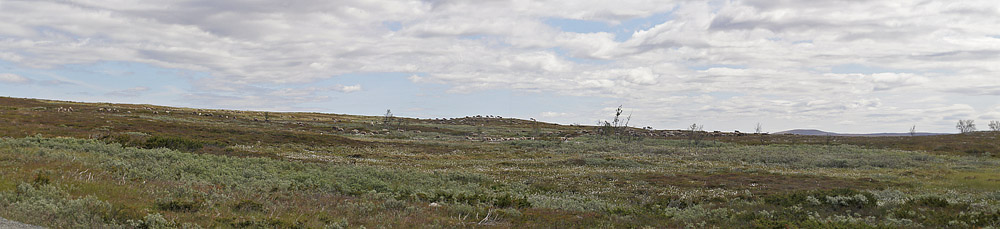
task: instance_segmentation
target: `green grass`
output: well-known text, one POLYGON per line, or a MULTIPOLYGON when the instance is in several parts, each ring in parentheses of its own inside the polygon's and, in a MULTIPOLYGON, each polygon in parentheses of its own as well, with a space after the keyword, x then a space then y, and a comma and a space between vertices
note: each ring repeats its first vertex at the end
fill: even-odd
POLYGON ((965 152, 966 146, 924 151, 928 146, 953 146, 958 142, 984 143, 995 137, 989 133, 907 139, 889 138, 840 139, 834 144, 819 143, 806 136, 773 136, 761 145, 758 136, 716 137, 694 145, 682 136, 668 137, 621 138, 591 135, 592 127, 563 126, 510 119, 469 118, 446 120, 407 119, 401 127, 389 131, 370 123, 380 118, 312 113, 270 113, 267 123, 260 112, 185 109, 145 105, 97 104, 6 98, 0 98, 0 113, 0 167, 0 217, 51 227, 275 227, 282 228, 363 227, 502 227, 506 228, 625 227, 793 227, 797 228, 834 227, 1000 227, 1000 161, 991 154, 965 152), (58 112, 53 108, 71 106, 77 112, 58 112))

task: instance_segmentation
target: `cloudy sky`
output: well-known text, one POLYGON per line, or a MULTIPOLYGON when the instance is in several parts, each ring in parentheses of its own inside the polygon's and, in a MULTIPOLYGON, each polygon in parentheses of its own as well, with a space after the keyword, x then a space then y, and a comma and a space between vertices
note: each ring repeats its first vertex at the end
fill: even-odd
POLYGON ((676 130, 692 123, 704 124, 707 130, 750 130, 759 121, 770 132, 794 128, 813 128, 841 132, 905 132, 914 124, 918 131, 953 132, 957 119, 976 119, 983 130, 988 120, 1000 120, 1000 1, 865 0, 599 1, 454 1, 290 0, 286 1, 152 0, 0 0, 0 96, 151 104, 192 107, 288 111, 309 111, 377 115, 390 108, 399 116, 432 118, 487 114, 563 123, 593 124, 608 117, 619 104, 633 115, 633 125, 676 130))

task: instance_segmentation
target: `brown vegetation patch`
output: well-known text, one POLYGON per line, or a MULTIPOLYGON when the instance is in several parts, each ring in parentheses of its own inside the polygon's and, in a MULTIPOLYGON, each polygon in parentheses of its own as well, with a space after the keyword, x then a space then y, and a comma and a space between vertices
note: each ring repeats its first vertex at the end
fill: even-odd
POLYGON ((683 174, 661 175, 647 175, 644 180, 657 185, 667 185, 691 188, 720 188, 734 190, 749 190, 756 195, 766 195, 793 191, 826 190, 841 188, 852 188, 857 189, 874 188, 887 185, 870 178, 852 179, 805 175, 796 175, 761 173, 717 173, 715 174, 683 174))
MULTIPOLYGON (((711 137, 707 140, 727 142, 749 145, 775 145, 779 144, 788 145, 807 144, 811 145, 842 144, 878 149, 892 149, 914 151, 925 151, 938 154, 955 155, 986 156, 1000 157, 1000 132, 994 131, 982 131, 973 133, 925 136, 881 136, 877 137, 857 136, 837 136, 833 137, 823 136, 791 135, 767 135, 763 136, 757 135, 711 137)), ((684 139, 679 137, 673 137, 677 139, 684 139)))
POLYGON ((557 228, 580 228, 585 227, 588 225, 593 225, 601 219, 607 217, 605 216, 591 212, 577 212, 552 209, 532 208, 522 209, 523 217, 516 219, 513 223, 521 225, 545 225, 546 227, 557 228))

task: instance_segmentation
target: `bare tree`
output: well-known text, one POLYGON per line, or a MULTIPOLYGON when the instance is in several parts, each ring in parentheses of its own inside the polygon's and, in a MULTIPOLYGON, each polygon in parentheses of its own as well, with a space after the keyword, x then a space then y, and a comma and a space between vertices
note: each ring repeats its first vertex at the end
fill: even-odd
POLYGON ((626 118, 623 119, 621 115, 622 115, 623 111, 622 105, 620 105, 616 110, 614 119, 612 125, 614 129, 615 134, 619 135, 624 134, 624 133, 631 118, 631 114, 626 118))
POLYGON ((916 135, 916 128, 915 130, 916 126, 914 125, 910 128, 909 133, 911 137, 912 137, 916 135))
POLYGON ((758 136, 761 143, 762 144, 766 143, 765 142, 765 138, 763 133, 763 129, 761 123, 758 122, 755 127, 755 132, 753 133, 758 136))
POLYGON ((974 132, 976 131, 976 127, 974 123, 974 120, 959 120, 956 126, 957 129, 962 133, 969 133, 974 132))
POLYGON ((616 109, 614 118, 611 124, 616 127, 618 126, 621 121, 621 116, 623 112, 622 105, 621 105, 616 109))
POLYGON ((995 121, 990 121, 989 126, 992 131, 1000 131, 1000 121, 997 121, 993 120, 995 121))
POLYGON ((689 139, 691 143, 695 145, 699 145, 701 140, 703 128, 703 125, 699 125, 695 123, 688 127, 689 135, 689 139))
POLYGON ((390 129, 391 129, 393 121, 395 119, 393 114, 392 114, 390 109, 387 109, 387 110, 384 116, 383 117, 382 124, 383 128, 390 129))
POLYGON ((534 136, 539 137, 541 132, 540 133, 540 128, 539 123, 536 119, 532 118, 529 118, 529 119, 532 123, 532 131, 534 136))
POLYGON ((603 135, 608 136, 614 135, 620 138, 626 134, 629 123, 631 119, 631 113, 626 117, 622 116, 624 110, 621 104, 615 111, 615 116, 611 122, 605 121, 598 121, 599 128, 598 132, 603 135))

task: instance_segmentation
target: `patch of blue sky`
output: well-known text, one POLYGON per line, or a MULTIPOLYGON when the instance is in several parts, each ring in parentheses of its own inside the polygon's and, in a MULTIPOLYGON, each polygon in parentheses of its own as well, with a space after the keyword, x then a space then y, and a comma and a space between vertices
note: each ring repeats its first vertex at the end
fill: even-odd
POLYGON ((398 31, 402 29, 403 27, 402 23, 398 21, 384 21, 380 24, 391 31, 398 31))
MULTIPOLYGON (((590 123, 595 120, 586 120, 577 114, 591 111, 596 107, 603 107, 609 100, 605 98, 560 95, 549 92, 531 92, 514 89, 499 88, 459 93, 449 92, 456 85, 421 82, 413 82, 409 78, 413 73, 360 73, 335 76, 328 79, 310 83, 255 85, 259 87, 277 90, 288 88, 332 88, 337 85, 349 86, 361 85, 362 90, 348 93, 335 90, 316 92, 329 98, 318 101, 291 105, 298 111, 312 111, 347 114, 382 115, 388 108, 399 116, 428 118, 441 117, 459 117, 479 115, 495 115, 525 119, 529 118, 564 123, 590 123), (542 112, 552 112, 569 114, 565 117, 541 117, 542 112)), ((208 101, 197 101, 185 96, 198 90, 192 86, 199 79, 210 76, 206 73, 166 68, 141 63, 104 61, 91 64, 74 64, 51 69, 24 68, 12 63, 0 61, 0 73, 12 73, 31 79, 32 82, 23 84, 0 83, 0 95, 8 96, 91 102, 137 103, 202 108, 216 108, 208 101), (147 89, 130 92, 134 87, 147 89)))
POLYGON ((544 18, 544 23, 557 28, 565 32, 584 33, 610 32, 612 27, 608 22, 600 21, 581 20, 577 19, 559 18, 544 18))
POLYGON ((26 97, 93 102, 131 102, 152 103, 164 105, 179 105, 180 95, 176 92, 189 89, 191 82, 177 75, 187 75, 191 77, 203 77, 203 74, 164 68, 142 63, 102 61, 90 64, 71 64, 49 69, 24 68, 8 62, 0 62, 0 67, 3 71, 19 75, 33 80, 30 84, 4 84, 0 86, 7 96, 26 97))
MULTIPOLYGON (((496 115, 505 117, 528 118, 536 118, 542 120, 541 112, 575 113, 584 112, 599 106, 607 99, 561 95, 545 92, 529 92, 513 89, 496 89, 480 90, 464 93, 448 92, 454 85, 422 82, 414 82, 408 79, 412 73, 366 73, 364 74, 348 74, 334 77, 315 84, 321 86, 362 84, 362 91, 346 93, 331 90, 322 94, 332 97, 326 101, 301 104, 315 110, 338 113, 370 115, 383 115, 386 109, 391 109, 396 116, 428 118, 445 117, 459 117, 479 115, 496 115)), ((575 122, 590 122, 586 120, 568 120, 551 120, 570 123, 575 122)))
POLYGON ((596 65, 602 65, 609 64, 615 62, 612 60, 603 59, 583 58, 579 58, 569 55, 567 51, 559 47, 555 47, 550 50, 557 54, 556 55, 573 62, 581 64, 596 65))
POLYGON ((602 21, 573 19, 563 18, 548 18, 544 19, 544 23, 566 32, 587 33, 607 32, 615 34, 615 41, 622 42, 630 39, 634 32, 642 30, 647 30, 655 26, 673 19, 673 11, 667 11, 640 18, 634 18, 622 21, 618 24, 602 21))

